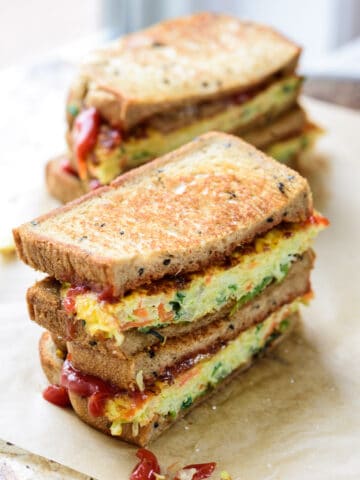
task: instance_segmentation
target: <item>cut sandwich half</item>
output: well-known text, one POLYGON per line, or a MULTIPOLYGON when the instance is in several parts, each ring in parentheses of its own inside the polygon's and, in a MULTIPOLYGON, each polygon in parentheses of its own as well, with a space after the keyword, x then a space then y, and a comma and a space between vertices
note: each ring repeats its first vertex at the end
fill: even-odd
POLYGON ((65 202, 96 186, 108 184, 120 174, 176 149, 202 134, 214 130, 237 135, 286 163, 294 161, 303 150, 311 146, 320 132, 320 128, 310 124, 297 102, 303 81, 295 72, 301 51, 300 47, 270 28, 220 14, 200 13, 186 17, 166 21, 139 32, 128 35, 92 54, 82 65, 71 87, 67 102, 67 138, 68 149, 63 162, 52 160, 47 167, 46 177, 49 191, 60 200, 65 202))
POLYGON ((221 133, 209 133, 176 151, 137 169, 57 210, 15 229, 14 234, 19 253, 26 262, 51 275, 30 288, 27 295, 30 317, 49 331, 41 340, 40 353, 44 369, 51 378, 56 375, 63 393, 68 391, 71 403, 78 415, 89 424, 119 438, 141 445, 150 442, 163 430, 208 396, 212 391, 249 365, 260 354, 284 337, 297 319, 299 306, 311 299, 310 272, 314 263, 313 239, 329 222, 313 209, 311 193, 305 178, 235 137, 221 133))
POLYGON ((117 296, 165 277, 198 271, 218 262, 224 261, 240 247, 284 221, 291 223, 307 221, 313 212, 312 198, 308 182, 297 173, 273 160, 236 137, 211 131, 175 151, 118 178, 108 186, 100 188, 71 203, 14 230, 14 235, 20 257, 31 266, 66 282, 91 286, 96 290, 105 290, 108 296, 117 296))

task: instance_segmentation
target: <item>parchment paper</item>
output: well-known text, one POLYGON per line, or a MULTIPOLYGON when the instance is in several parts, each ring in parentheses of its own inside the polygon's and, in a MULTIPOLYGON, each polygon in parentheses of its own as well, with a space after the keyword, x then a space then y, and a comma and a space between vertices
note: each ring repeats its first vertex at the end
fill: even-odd
MULTIPOLYGON (((360 231, 360 116, 352 112, 318 102, 305 101, 314 117, 328 130, 317 151, 303 166, 311 177, 315 192, 316 205, 331 219, 331 228, 321 234, 316 244, 317 262, 312 278, 316 297, 309 308, 303 310, 303 325, 275 353, 263 360, 206 403, 172 428, 151 446, 164 467, 177 462, 181 465, 206 461, 218 461, 220 469, 227 469, 235 479, 249 480, 270 479, 360 479, 360 291, 360 259, 359 255, 360 231)), ((85 425, 70 410, 62 410, 42 400, 41 392, 46 383, 38 361, 37 344, 41 329, 28 320, 23 298, 26 289, 38 275, 17 261, 1 264, 0 292, 10 292, 11 303, 3 303, 0 308, 0 380, 0 436, 30 451, 47 457, 99 479, 126 479, 135 462, 134 447, 107 437, 85 425)))

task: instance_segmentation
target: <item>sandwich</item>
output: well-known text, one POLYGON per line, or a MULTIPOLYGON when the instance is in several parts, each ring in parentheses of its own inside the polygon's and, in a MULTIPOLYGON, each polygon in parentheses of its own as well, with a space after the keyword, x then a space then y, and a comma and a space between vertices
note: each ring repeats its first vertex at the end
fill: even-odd
POLYGON ((48 190, 61 201, 68 201, 92 189, 108 183, 124 172, 169 152, 205 133, 214 130, 237 135, 278 160, 289 164, 313 144, 320 132, 319 128, 308 120, 305 112, 297 103, 303 80, 295 71, 301 50, 298 46, 270 28, 220 14, 200 13, 191 16, 165 21, 143 31, 126 36, 92 55, 83 64, 70 89, 67 102, 67 153, 50 161, 46 171, 48 190))
POLYGON ((49 275, 31 287, 27 294, 30 318, 46 329, 40 341, 40 359, 49 381, 63 394, 67 392, 72 406, 80 418, 101 431, 138 445, 145 446, 169 426, 250 365, 258 357, 278 344, 292 330, 298 319, 300 305, 309 301, 312 295, 309 276, 314 263, 313 240, 328 221, 314 210, 308 182, 296 172, 274 160, 237 137, 219 132, 209 132, 171 153, 124 174, 109 184, 14 230, 14 237, 19 255, 25 263, 49 275))

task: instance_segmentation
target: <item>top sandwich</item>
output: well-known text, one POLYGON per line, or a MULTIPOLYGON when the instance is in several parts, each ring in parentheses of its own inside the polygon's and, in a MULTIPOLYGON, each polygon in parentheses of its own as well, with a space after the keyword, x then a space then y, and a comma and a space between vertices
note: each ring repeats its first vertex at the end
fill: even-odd
POLYGON ((198 136, 214 130, 246 137, 254 145, 284 161, 289 161, 315 140, 318 129, 307 121, 305 113, 296 105, 303 79, 294 73, 301 50, 298 46, 269 28, 220 14, 201 13, 163 22, 147 29, 124 37, 90 56, 83 64, 71 87, 67 102, 67 132, 68 154, 62 164, 57 158, 49 168, 47 174, 49 189, 54 195, 62 200, 75 197, 77 193, 108 183, 122 173, 178 148, 198 136))
POLYGON ((106 48, 95 53, 82 66, 80 74, 71 91, 69 103, 80 107, 95 107, 109 124, 127 130, 150 116, 168 109, 195 103, 218 98, 228 94, 237 93, 257 87, 270 79, 272 75, 293 72, 301 51, 299 47, 268 27, 244 22, 226 15, 202 13, 191 16, 163 22, 143 31, 126 36, 106 48))
POLYGON ((239 247, 283 222, 303 222, 310 216, 313 208, 311 194, 307 181, 295 172, 271 159, 236 137, 213 132, 204 135, 174 152, 128 173, 117 179, 108 186, 100 188, 73 202, 14 230, 14 235, 20 257, 28 264, 53 276, 59 280, 108 290, 109 294, 116 296, 161 278, 200 270, 225 259, 239 247))

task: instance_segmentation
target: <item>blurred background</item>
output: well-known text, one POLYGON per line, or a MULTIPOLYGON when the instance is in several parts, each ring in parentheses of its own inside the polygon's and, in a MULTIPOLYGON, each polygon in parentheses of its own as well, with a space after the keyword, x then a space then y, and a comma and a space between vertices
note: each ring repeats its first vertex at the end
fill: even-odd
POLYGON ((124 33, 137 30, 163 19, 201 10, 229 12, 243 18, 256 20, 274 26, 304 46, 302 68, 308 74, 354 77, 360 77, 360 0, 354 0, 236 0, 99 0, 63 0, 59 2, 50 2, 46 0, 0 0, 1 9, 0 22, 0 68, 46 53, 53 49, 70 45, 76 49, 76 42, 80 42, 80 46, 98 44, 102 41, 113 38, 124 33))
POLYGON ((301 72, 309 78, 304 92, 320 99, 333 101, 336 97, 336 103, 360 110, 360 0, 209 0, 63 0, 59 2, 50 2, 46 0, 0 0, 1 11, 0 20, 0 73, 7 67, 42 60, 48 54, 53 61, 58 56, 76 64, 89 50, 123 34, 140 29, 164 19, 203 10, 227 12, 245 19, 249 19, 272 25, 304 47, 301 63, 301 72))

